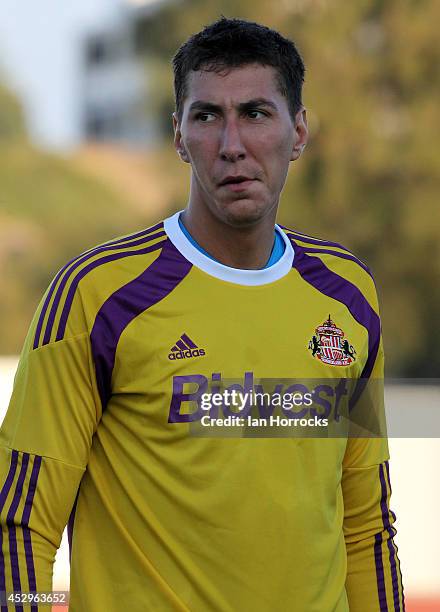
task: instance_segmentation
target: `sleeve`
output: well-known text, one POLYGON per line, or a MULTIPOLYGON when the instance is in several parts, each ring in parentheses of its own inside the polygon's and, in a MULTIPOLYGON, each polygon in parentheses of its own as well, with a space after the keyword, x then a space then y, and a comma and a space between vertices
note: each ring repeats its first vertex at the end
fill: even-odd
MULTIPOLYGON (((403 612, 405 608, 402 579, 396 545, 394 539, 396 532, 394 525, 396 517, 390 508, 391 484, 390 484, 388 444, 386 434, 380 437, 360 438, 350 437, 347 443, 342 472, 342 488, 344 503, 344 523, 343 528, 347 553, 347 567, 346 588, 350 612, 403 612)), ((381 394, 380 402, 383 407, 383 369, 384 365, 382 341, 380 336, 377 355, 371 377, 376 395, 381 394)))
MULTIPOLYGON (((12 396, 0 433, 0 592, 52 591, 52 575, 54 558, 73 507, 82 476, 87 465, 92 438, 100 418, 100 404, 95 379, 88 332, 84 332, 33 348, 37 313, 28 334, 15 377, 12 396)), ((38 610, 34 604, 30 610, 38 610)))

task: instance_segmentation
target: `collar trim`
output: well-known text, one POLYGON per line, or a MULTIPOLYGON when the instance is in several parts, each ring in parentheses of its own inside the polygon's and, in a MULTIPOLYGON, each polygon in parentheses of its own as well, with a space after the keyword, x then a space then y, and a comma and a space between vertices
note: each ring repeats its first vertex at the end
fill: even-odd
POLYGON ((271 266, 263 269, 255 270, 248 270, 235 268, 227 266, 208 257, 201 252, 190 242, 181 229, 179 225, 179 216, 182 211, 180 211, 164 220, 164 228, 169 238, 173 244, 188 261, 208 274, 225 281, 241 285, 253 286, 264 285, 279 280, 291 270, 294 258, 294 249, 289 239, 282 229, 277 224, 275 227, 282 237, 285 244, 285 249, 283 254, 279 260, 271 266))

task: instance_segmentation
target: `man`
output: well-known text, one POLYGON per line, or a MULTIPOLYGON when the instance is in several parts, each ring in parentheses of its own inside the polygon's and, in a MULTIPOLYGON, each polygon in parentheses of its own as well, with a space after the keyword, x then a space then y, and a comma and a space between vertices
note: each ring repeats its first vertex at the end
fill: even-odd
POLYGON ((174 115, 175 145, 182 160, 191 165, 190 195, 186 209, 148 229, 98 246, 68 263, 54 278, 36 313, 20 359, 11 403, 1 431, 1 515, 3 531, 0 591, 50 591, 53 559, 68 518, 71 549, 71 611, 150 611, 379 612, 405 609, 390 501, 387 439, 253 436, 251 426, 236 429, 243 435, 216 435, 200 425, 222 414, 217 404, 209 412, 202 404, 227 378, 237 382, 232 389, 252 390, 255 379, 380 379, 383 375, 383 356, 377 300, 373 281, 366 266, 340 245, 316 239, 274 225, 278 204, 290 162, 299 159, 307 140, 306 112, 300 99, 305 67, 293 43, 265 26, 223 18, 189 39, 174 57, 176 111, 174 115))

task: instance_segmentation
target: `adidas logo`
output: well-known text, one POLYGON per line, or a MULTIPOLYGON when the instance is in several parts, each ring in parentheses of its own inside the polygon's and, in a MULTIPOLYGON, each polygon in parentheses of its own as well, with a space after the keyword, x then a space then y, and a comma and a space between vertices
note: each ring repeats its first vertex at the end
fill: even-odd
POLYGON ((182 359, 205 355, 205 350, 200 348, 190 339, 188 335, 184 333, 172 348, 168 356, 170 360, 182 359))

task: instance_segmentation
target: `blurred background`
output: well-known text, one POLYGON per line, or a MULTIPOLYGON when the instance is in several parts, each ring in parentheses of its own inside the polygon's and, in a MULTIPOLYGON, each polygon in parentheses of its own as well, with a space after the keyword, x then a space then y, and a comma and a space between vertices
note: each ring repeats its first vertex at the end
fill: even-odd
MULTIPOLYGON (((282 197, 278 222, 303 232, 343 243, 368 264, 375 274, 381 304, 387 377, 436 379, 440 372, 440 282, 440 215, 438 210, 440 143, 439 83, 440 48, 438 36, 439 0, 280 0, 275 4, 262 0, 81 0, 61 5, 54 0, 25 3, 3 0, 0 12, 0 284, 0 407, 6 408, 16 360, 33 313, 51 278, 66 261, 96 244, 145 227, 186 206, 190 168, 179 161, 172 145, 173 78, 170 59, 185 38, 222 15, 261 22, 294 39, 307 65, 303 99, 308 111, 310 141, 301 160, 293 165, 282 197)), ((436 523, 440 504, 436 469, 440 456, 438 440, 390 440, 395 475, 394 496, 402 534, 400 559, 412 568, 405 581, 409 599, 408 610, 440 610, 440 572, 436 554, 440 544, 439 527, 436 523)))

